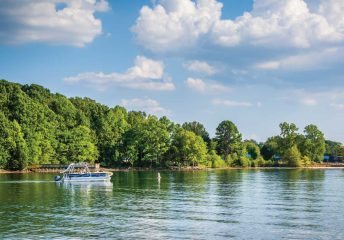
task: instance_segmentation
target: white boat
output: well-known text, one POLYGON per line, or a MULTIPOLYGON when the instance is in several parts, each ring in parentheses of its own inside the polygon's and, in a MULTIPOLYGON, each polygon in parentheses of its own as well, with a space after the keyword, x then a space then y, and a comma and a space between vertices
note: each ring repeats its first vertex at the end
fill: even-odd
POLYGON ((62 172, 62 176, 59 175, 55 177, 55 181, 57 182, 72 181, 103 181, 110 180, 113 173, 109 172, 92 172, 90 171, 87 163, 73 163, 69 165, 67 169, 62 172))

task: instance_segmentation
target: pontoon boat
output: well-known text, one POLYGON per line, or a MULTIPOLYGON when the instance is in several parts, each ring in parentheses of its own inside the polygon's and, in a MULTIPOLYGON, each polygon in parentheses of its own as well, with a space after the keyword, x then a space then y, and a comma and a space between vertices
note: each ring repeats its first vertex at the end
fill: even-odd
POLYGON ((68 181, 101 181, 110 180, 112 173, 110 172, 92 172, 90 171, 87 163, 73 163, 69 165, 67 169, 62 172, 63 173, 62 177, 59 175, 55 177, 55 181, 59 182, 68 181))

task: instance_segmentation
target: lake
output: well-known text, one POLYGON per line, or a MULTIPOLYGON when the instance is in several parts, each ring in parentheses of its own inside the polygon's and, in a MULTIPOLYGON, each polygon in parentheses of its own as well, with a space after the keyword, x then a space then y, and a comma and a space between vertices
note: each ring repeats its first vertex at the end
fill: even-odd
POLYGON ((136 172, 115 172, 110 183, 76 183, 58 184, 52 181, 54 174, 0 174, 0 239, 36 239, 40 237, 46 239, 107 239, 111 238, 128 239, 287 239, 344 239, 344 169, 303 170, 287 169, 272 169, 270 170, 220 170, 185 172, 161 172, 161 181, 157 181, 157 172, 150 171, 136 172))

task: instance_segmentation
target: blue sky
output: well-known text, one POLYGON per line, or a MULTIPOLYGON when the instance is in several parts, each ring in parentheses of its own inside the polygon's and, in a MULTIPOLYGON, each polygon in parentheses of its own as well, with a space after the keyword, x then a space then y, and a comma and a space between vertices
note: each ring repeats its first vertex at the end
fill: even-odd
POLYGON ((124 105, 127 109, 142 110, 159 116, 168 115, 172 120, 180 123, 196 120, 204 124, 212 136, 219 122, 228 119, 234 122, 245 137, 263 141, 268 137, 279 133, 278 123, 285 121, 297 123, 301 133, 305 125, 312 123, 318 125, 328 139, 344 142, 344 88, 343 81, 344 67, 344 2, 340 0, 240 0, 155 0, 137 0, 89 1, 67 0, 35 1, 3 0, 0 9, 0 16, 3 20, 0 24, 0 77, 11 81, 28 84, 35 83, 69 96, 87 96, 109 106, 124 105))

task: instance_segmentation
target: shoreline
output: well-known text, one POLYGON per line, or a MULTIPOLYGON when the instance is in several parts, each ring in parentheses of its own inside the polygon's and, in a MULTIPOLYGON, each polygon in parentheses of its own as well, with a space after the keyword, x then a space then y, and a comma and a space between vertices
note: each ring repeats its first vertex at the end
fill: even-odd
MULTIPOLYGON (((100 170, 106 172, 123 172, 138 171, 136 172, 143 171, 150 171, 173 172, 177 172, 198 171, 202 171, 225 170, 271 170, 275 169, 277 170, 300 169, 344 169, 344 163, 342 164, 319 164, 311 166, 303 167, 235 167, 213 168, 205 168, 193 167, 171 168, 160 168, 162 169, 156 168, 102 168, 101 166, 100 170)), ((0 169, 0 174, 12 174, 35 173, 60 173, 63 169, 39 169, 15 170, 15 171, 0 169)))

